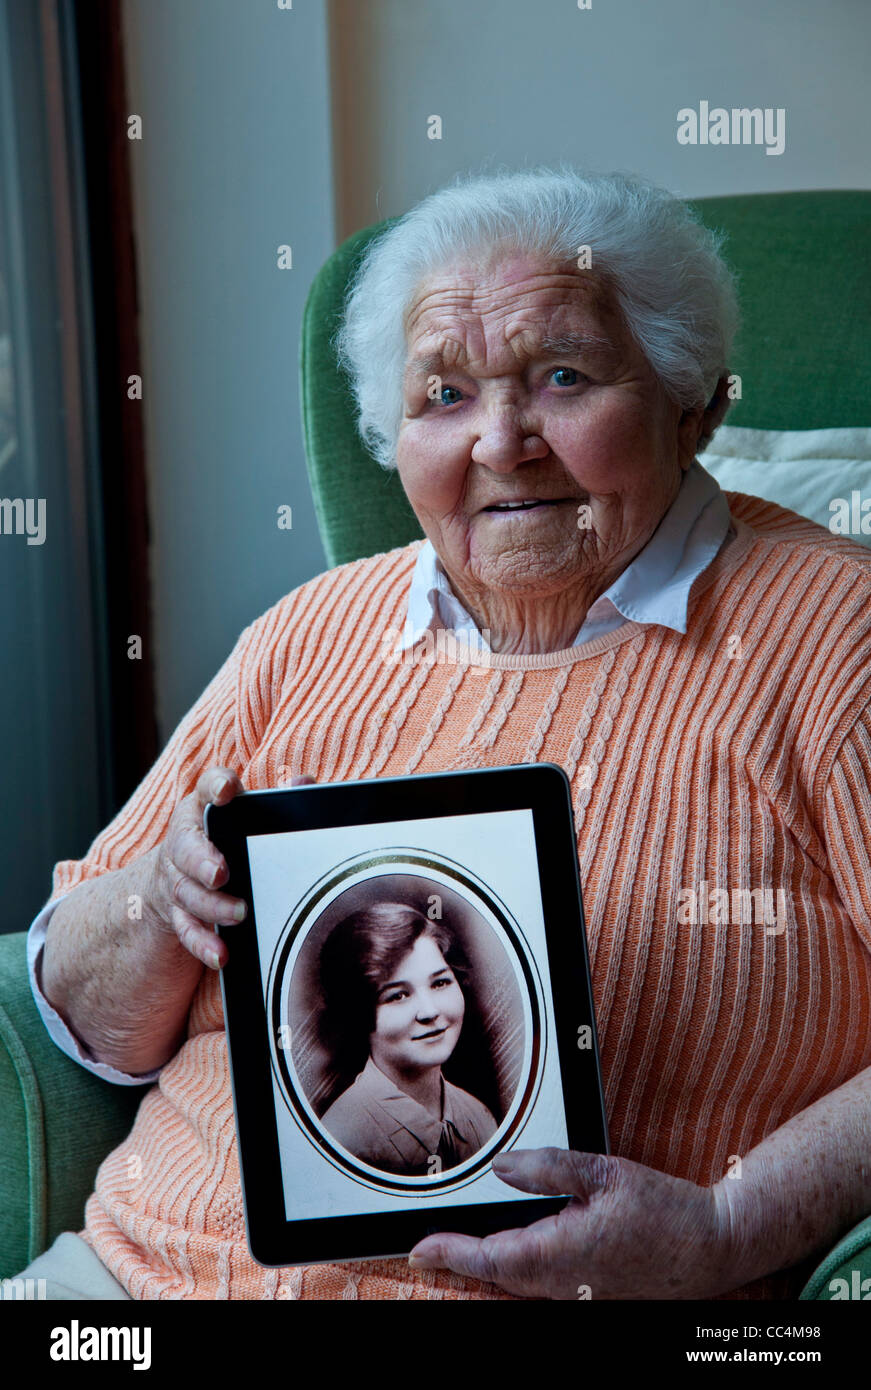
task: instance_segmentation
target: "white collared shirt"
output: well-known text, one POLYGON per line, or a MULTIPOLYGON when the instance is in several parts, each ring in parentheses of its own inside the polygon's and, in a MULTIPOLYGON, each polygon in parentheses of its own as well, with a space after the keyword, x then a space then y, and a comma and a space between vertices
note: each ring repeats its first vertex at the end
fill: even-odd
MULTIPOLYGON (((687 629, 687 605, 692 584, 714 559, 729 534, 735 535, 726 498, 715 478, 695 459, 683 476, 677 496, 651 538, 609 588, 594 601, 571 645, 575 646, 615 630, 628 620, 664 625, 684 634, 687 629)), ((407 617, 397 649, 406 650, 414 646, 424 631, 435 625, 453 632, 457 637, 466 636, 477 649, 489 650, 487 640, 454 593, 432 544, 427 539, 420 550, 411 583, 407 617)))

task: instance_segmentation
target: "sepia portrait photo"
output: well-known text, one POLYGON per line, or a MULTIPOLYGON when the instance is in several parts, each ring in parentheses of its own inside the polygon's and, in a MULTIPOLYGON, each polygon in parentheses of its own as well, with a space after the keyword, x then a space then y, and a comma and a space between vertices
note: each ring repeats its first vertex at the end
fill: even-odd
POLYGON ((371 1168, 403 1178, 433 1178, 466 1164, 487 1148, 512 1106, 523 1071, 525 1036, 523 1001, 515 967, 503 942, 470 898, 434 878, 406 873, 375 873, 340 893, 312 925, 296 957, 289 988, 288 1019, 292 1061, 298 1082, 328 1142, 371 1168))

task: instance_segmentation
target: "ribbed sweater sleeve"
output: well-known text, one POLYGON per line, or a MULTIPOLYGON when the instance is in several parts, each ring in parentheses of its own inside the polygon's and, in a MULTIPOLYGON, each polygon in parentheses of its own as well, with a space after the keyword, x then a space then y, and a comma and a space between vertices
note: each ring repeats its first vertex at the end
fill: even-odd
POLYGON ((871 708, 866 707, 860 714, 842 745, 833 765, 826 790, 825 815, 825 833, 832 875, 857 931, 871 951, 871 708))
MULTIPOLYGON (((164 838, 172 813, 179 800, 193 791, 202 772, 211 765, 223 765, 239 773, 247 760, 241 722, 247 715, 250 735, 250 710, 246 692, 240 689, 251 650, 257 646, 258 630, 271 613, 241 633, 233 651, 179 724, 159 758, 108 826, 97 836, 82 859, 61 861, 54 866, 51 901, 88 879, 118 869, 150 850, 164 838)), ((255 700, 255 715, 262 717, 261 700, 255 700)))

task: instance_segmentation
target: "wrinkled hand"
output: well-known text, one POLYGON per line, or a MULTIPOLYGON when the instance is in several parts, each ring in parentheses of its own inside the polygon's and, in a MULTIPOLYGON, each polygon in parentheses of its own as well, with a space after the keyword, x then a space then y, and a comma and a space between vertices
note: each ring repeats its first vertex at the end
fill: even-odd
POLYGON ((416 1246, 408 1260, 413 1268, 447 1268, 458 1274, 496 1284, 509 1293, 534 1299, 705 1299, 735 1287, 730 1278, 730 1228, 727 1197, 721 1187, 705 1188, 622 1158, 550 1148, 506 1153, 493 1158, 493 1173, 519 1191, 552 1196, 571 1195, 563 1210, 521 1229, 507 1230, 481 1239, 457 1234, 430 1236, 416 1246))
MULTIPOLYGON (((232 925, 244 919, 248 909, 243 901, 216 890, 230 877, 226 861, 203 831, 203 816, 206 804, 225 805, 245 789, 239 778, 230 768, 211 767, 202 774, 193 793, 181 800, 175 808, 164 840, 151 851, 152 865, 144 912, 148 924, 162 932, 174 933, 178 941, 191 956, 214 970, 226 965, 229 953, 227 945, 214 931, 213 924, 232 925)), ((315 779, 307 776, 291 779, 291 785, 309 784, 315 779)))

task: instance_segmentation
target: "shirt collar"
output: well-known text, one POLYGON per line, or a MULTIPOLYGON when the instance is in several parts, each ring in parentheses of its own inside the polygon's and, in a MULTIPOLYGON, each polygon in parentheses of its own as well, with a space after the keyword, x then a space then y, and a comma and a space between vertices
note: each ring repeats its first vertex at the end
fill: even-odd
MULTIPOLYGON (((387 1111, 394 1126, 391 1136, 395 1142, 401 1138, 401 1131, 406 1130, 418 1140, 430 1154, 436 1154, 443 1130, 443 1123, 411 1097, 401 1090, 381 1071, 370 1057, 367 1061, 360 1078, 363 1088, 371 1098, 387 1111)), ((460 1139, 465 1142, 453 1105, 449 1087, 442 1078, 443 1121, 453 1124, 460 1139)), ((413 1152, 405 1156, 411 1158, 415 1156, 413 1152)))
MULTIPOLYGON (((572 644, 577 645, 626 621, 661 624, 683 634, 687 629, 687 611, 691 585, 712 561, 729 535, 734 533, 726 497, 715 478, 695 459, 683 477, 677 495, 646 545, 606 591, 595 600, 572 644)), ((402 651, 413 647, 425 630, 441 626, 487 649, 487 641, 453 591, 432 544, 427 539, 419 552, 409 592, 407 617, 398 647, 402 651)))

